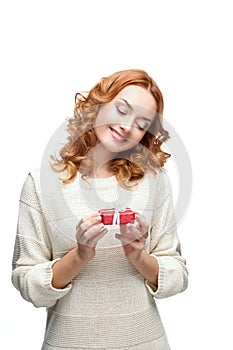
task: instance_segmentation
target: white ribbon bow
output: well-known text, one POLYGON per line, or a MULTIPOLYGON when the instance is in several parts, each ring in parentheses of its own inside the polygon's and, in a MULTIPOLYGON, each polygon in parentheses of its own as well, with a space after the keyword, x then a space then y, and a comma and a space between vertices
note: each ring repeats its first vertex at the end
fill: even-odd
POLYGON ((126 207, 123 207, 119 208, 119 206, 115 203, 114 209, 115 207, 115 212, 114 214, 112 223, 113 225, 120 224, 120 212, 121 212, 125 211, 126 207))

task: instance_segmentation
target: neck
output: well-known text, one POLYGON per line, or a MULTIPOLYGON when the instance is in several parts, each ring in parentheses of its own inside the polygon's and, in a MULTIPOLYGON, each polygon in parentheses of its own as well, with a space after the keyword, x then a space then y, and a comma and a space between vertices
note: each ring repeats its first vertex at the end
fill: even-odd
POLYGON ((116 155, 105 148, 104 148, 102 144, 101 143, 97 145, 90 152, 89 154, 92 158, 94 161, 94 176, 97 178, 104 178, 109 177, 113 175, 113 173, 110 167, 110 162, 115 156, 116 155))

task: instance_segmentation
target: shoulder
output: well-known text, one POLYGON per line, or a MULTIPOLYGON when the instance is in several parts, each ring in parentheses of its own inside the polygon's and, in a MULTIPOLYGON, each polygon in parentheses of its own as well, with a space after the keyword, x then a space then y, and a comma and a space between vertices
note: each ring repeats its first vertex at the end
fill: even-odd
POLYGON ((37 169, 33 169, 29 172, 28 177, 32 179, 28 181, 33 181, 36 192, 39 194, 43 192, 52 192, 56 191, 61 190, 62 184, 60 178, 61 174, 59 173, 54 172, 51 168, 35 168, 37 169))
POLYGON ((39 210, 38 198, 35 183, 34 178, 35 176, 31 174, 34 174, 34 170, 29 172, 28 173, 26 177, 22 186, 20 197, 20 202, 21 202, 34 208, 39 210))
POLYGON ((168 175, 166 170, 164 169, 158 168, 160 169, 156 170, 156 174, 151 173, 153 172, 148 172, 146 175, 157 191, 161 191, 167 193, 169 193, 171 190, 171 184, 170 179, 168 175))
POLYGON ((36 174, 36 169, 28 172, 23 184, 21 193, 21 197, 24 197, 29 195, 31 194, 32 196, 35 191, 36 193, 35 184, 35 180, 34 180, 36 177, 35 172, 36 174))
POLYGON ((20 198, 21 201, 34 207, 38 206, 38 202, 41 202, 42 194, 54 192, 61 190, 61 182, 59 178, 60 174, 55 173, 52 169, 46 168, 36 168, 29 171, 26 177, 22 187, 20 198))

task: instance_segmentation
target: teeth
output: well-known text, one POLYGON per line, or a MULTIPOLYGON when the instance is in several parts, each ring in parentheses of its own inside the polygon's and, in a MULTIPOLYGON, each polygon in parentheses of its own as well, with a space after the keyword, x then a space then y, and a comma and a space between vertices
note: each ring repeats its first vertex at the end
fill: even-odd
POLYGON ((123 138, 113 130, 111 128, 111 131, 114 137, 115 137, 121 141, 122 141, 126 140, 123 138))

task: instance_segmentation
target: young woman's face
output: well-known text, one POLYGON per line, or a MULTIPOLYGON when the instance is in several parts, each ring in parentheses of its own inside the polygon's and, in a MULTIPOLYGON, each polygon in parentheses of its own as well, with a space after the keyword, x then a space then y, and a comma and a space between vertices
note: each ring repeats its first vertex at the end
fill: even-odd
POLYGON ((100 107, 94 126, 98 140, 103 144, 105 148, 114 153, 125 151, 130 149, 140 142, 144 135, 151 125, 155 117, 156 111, 156 103, 152 94, 142 87, 134 85, 129 85, 120 91, 120 93, 110 102, 100 107))

